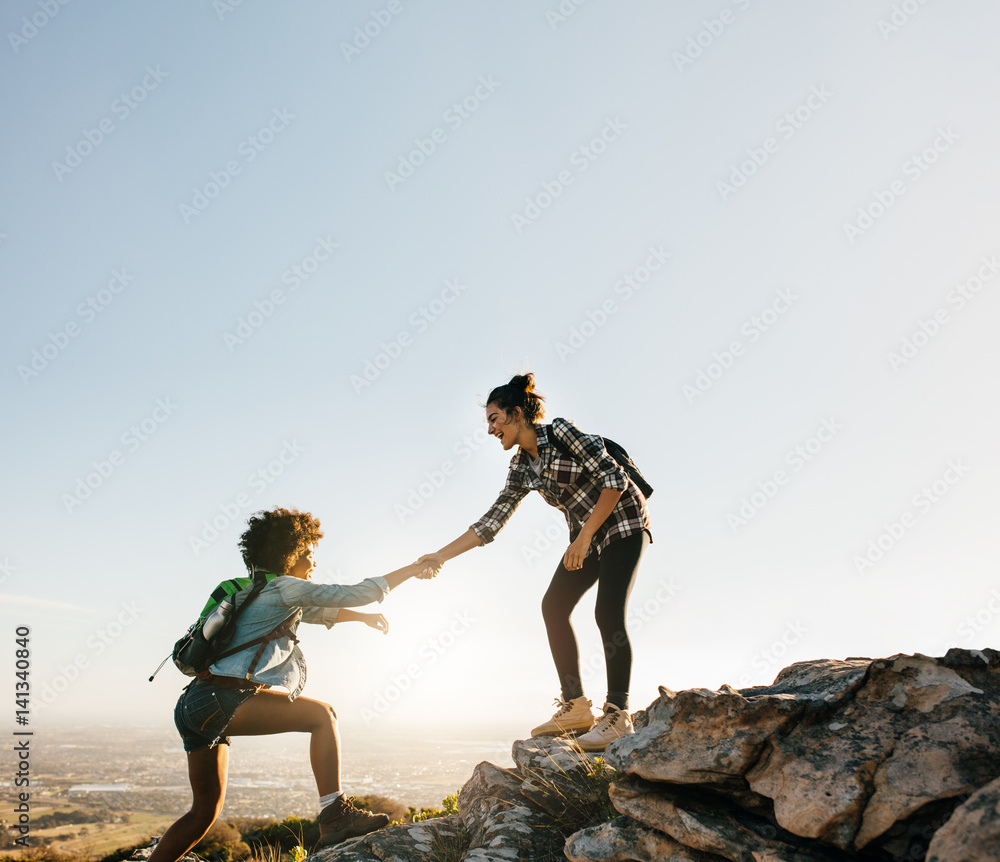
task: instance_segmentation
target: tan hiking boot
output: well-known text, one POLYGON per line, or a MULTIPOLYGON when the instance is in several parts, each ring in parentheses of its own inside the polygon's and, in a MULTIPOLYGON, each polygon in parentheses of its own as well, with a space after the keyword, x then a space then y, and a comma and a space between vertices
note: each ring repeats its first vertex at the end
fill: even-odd
POLYGON ((634 727, 629 713, 610 703, 605 703, 603 714, 591 731, 578 737, 577 743, 583 751, 602 751, 613 741, 626 735, 634 733, 634 727))
POLYGON ((356 808, 348 798, 342 795, 319 814, 318 823, 321 832, 319 846, 326 847, 338 844, 348 839, 364 835, 389 825, 390 819, 386 814, 376 814, 356 808))
POLYGON ((588 731, 594 724, 594 716, 591 708, 593 703, 587 698, 582 696, 567 702, 558 697, 555 701, 558 707, 552 718, 530 731, 532 737, 543 736, 556 736, 568 733, 576 734, 588 731))

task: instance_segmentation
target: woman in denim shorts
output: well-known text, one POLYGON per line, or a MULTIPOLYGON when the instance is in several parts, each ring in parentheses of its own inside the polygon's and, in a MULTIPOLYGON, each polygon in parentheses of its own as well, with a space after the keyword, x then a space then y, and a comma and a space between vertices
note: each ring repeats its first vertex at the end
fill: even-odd
POLYGON ((305 661, 294 636, 300 621, 331 626, 338 622, 359 621, 386 633, 388 623, 383 615, 362 613, 347 609, 382 600, 393 587, 418 574, 435 575, 440 566, 416 563, 351 586, 314 584, 309 581, 314 567, 313 548, 322 535, 319 521, 307 513, 280 508, 254 514, 240 540, 243 558, 254 578, 267 580, 266 586, 240 611, 231 643, 248 643, 280 628, 277 637, 220 659, 183 691, 175 709, 175 723, 184 742, 193 797, 192 808, 170 827, 155 846, 147 862, 175 862, 202 838, 222 810, 227 782, 229 737, 290 732, 310 732, 310 759, 320 798, 320 843, 325 847, 388 825, 388 817, 356 809, 342 794, 340 780, 340 747, 335 713, 328 703, 299 696, 306 679, 305 661), (286 689, 288 693, 269 690, 274 686, 286 689))

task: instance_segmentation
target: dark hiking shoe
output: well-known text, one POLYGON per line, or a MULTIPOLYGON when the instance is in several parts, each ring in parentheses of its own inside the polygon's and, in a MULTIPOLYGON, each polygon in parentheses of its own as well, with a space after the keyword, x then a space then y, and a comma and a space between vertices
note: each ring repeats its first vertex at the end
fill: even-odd
POLYGON ((365 835, 387 826, 391 820, 384 814, 376 814, 356 808, 343 794, 320 813, 318 822, 321 832, 319 846, 328 847, 342 842, 348 839, 365 835))

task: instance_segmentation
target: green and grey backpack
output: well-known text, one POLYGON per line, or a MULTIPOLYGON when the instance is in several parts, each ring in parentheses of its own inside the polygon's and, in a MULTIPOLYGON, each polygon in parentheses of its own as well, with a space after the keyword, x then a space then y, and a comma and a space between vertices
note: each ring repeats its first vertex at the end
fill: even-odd
POLYGON ((288 636, 297 643, 297 638, 291 628, 299 615, 298 609, 267 634, 242 644, 231 646, 236 621, 239 615, 264 587, 278 575, 258 570, 253 577, 236 577, 222 582, 214 589, 196 621, 175 644, 171 653, 149 678, 150 682, 170 657, 182 673, 189 676, 206 676, 210 666, 219 660, 254 646, 259 647, 245 677, 250 678, 268 642, 282 636, 288 636))

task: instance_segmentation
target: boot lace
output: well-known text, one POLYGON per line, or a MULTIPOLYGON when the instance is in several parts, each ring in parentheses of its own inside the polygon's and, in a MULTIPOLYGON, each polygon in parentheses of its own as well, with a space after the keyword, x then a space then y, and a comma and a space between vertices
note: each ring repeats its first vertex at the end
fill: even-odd
POLYGON ((572 710, 572 704, 557 697, 554 701, 554 703, 558 708, 556 712, 553 716, 554 719, 559 718, 563 716, 572 710))
POLYGON ((618 722, 623 713, 619 710, 609 709, 602 716, 598 721, 594 728, 594 733, 605 733, 614 727, 618 722))

